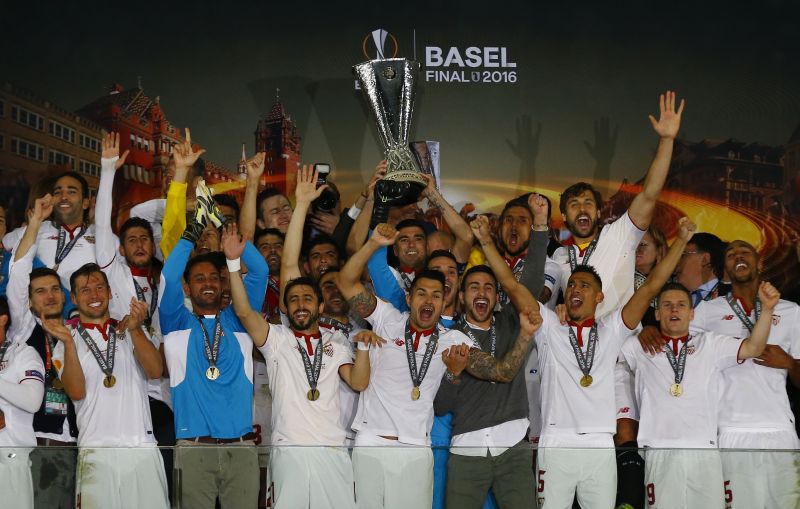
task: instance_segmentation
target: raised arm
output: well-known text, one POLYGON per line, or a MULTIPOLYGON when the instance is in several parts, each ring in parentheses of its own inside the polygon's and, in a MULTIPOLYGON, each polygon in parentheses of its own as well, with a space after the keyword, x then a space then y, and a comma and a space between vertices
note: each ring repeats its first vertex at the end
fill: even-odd
POLYGON ((761 355, 766 346, 772 323, 773 316, 773 312, 780 298, 780 294, 776 288, 768 282, 762 282, 759 287, 758 292, 758 296, 762 304, 762 311, 749 337, 742 342, 739 353, 739 360, 757 357, 761 355))
POLYGON ((118 241, 112 230, 111 216, 112 212, 112 193, 114 180, 116 172, 124 163, 129 153, 127 149, 120 157, 120 144, 119 133, 111 132, 102 138, 101 174, 95 206, 95 230, 96 234, 95 247, 95 254, 98 265, 102 268, 106 268, 114 261, 118 248, 118 241))
POLYGON ((186 127, 184 141, 175 145, 172 153, 175 164, 175 174, 169 186, 162 228, 161 248, 165 259, 167 259, 186 228, 186 196, 188 176, 194 164, 205 151, 204 149, 194 150, 192 146, 190 130, 186 127))
POLYGON ((183 273, 196 241, 204 226, 192 220, 187 226, 182 238, 177 243, 167 259, 161 272, 161 282, 160 286, 163 290, 158 302, 159 312, 159 324, 164 335, 180 328, 182 323, 182 318, 190 314, 184 303, 184 296, 182 279, 183 273))
POLYGON ((427 198, 429 203, 440 210, 443 218, 456 238, 452 251, 454 256, 459 263, 467 263, 469 259, 469 255, 474 241, 473 232, 470 227, 457 211, 450 205, 435 186, 435 180, 432 175, 424 174, 423 175, 427 181, 427 186, 423 192, 423 196, 427 198))
POLYGON ((547 248, 550 240, 549 231, 548 203, 544 196, 532 192, 528 199, 528 205, 533 215, 533 223, 528 248, 519 282, 534 296, 540 296, 544 288, 544 275, 547 256, 547 248))
POLYGON ((351 229, 347 239, 346 250, 348 256, 351 256, 362 247, 366 240, 368 235, 370 221, 372 214, 374 202, 374 186, 386 173, 388 166, 387 160, 382 160, 376 167, 365 191, 366 197, 360 213, 356 219, 351 229))
POLYGON ((685 102, 681 100, 679 107, 675 110, 676 96, 675 92, 669 91, 660 95, 660 115, 658 121, 652 115, 648 116, 653 128, 660 137, 656 153, 646 176, 642 190, 633 200, 628 210, 629 215, 633 223, 641 230, 646 230, 650 225, 656 202, 665 182, 668 172, 672 155, 675 138, 679 131, 682 113, 684 108, 685 102))
POLYGON ((377 303, 375 295, 364 287, 360 280, 365 265, 374 252, 382 246, 387 246, 393 244, 399 234, 395 228, 385 223, 380 223, 376 228, 369 240, 354 254, 350 258, 340 270, 337 276, 337 285, 342 294, 348 301, 351 309, 363 318, 369 316, 374 310, 377 303))
POLYGON ((42 314, 40 318, 42 326, 46 333, 58 340, 63 348, 63 366, 60 372, 60 378, 64 386, 65 391, 71 400, 78 401, 84 399, 86 395, 84 374, 79 360, 73 335, 69 328, 62 322, 60 318, 47 318, 42 314))
POLYGON ((657 295, 673 273, 682 255, 684 249, 696 230, 696 225, 686 217, 682 217, 679 221, 678 228, 678 236, 673 242, 666 256, 653 268, 645 282, 631 297, 622 310, 622 319, 627 327, 632 330, 638 326, 651 302, 657 295))
MULTIPOLYGON (((318 172, 308 165, 304 165, 297 173, 297 181, 295 193, 296 202, 294 211, 287 229, 281 260, 281 280, 287 282, 302 275, 300 269, 299 261, 303 242, 303 231, 307 214, 313 200, 320 196, 323 190, 327 188, 327 184, 317 187, 318 172)), ((283 303, 283 295, 286 284, 281 285, 280 307, 282 311, 287 312, 283 303)))
POLYGON ((222 247, 225 254, 230 276, 231 295, 235 314, 247 331, 256 347, 260 347, 264 345, 267 339, 270 325, 252 306, 241 275, 240 259, 245 248, 246 241, 239 235, 234 225, 228 224, 225 228, 222 238, 222 247))
POLYGON ((129 332, 133 345, 135 358, 142 368, 148 379, 160 379, 163 373, 162 357, 159 351, 146 335, 142 327, 148 313, 148 305, 143 301, 132 298, 131 301, 130 313, 122 320, 122 328, 129 332))
POLYGON ((257 198, 260 180, 265 168, 265 152, 260 152, 246 162, 247 174, 245 192, 239 218, 239 230, 242 236, 247 240, 252 241, 255 233, 257 218, 257 198))
POLYGON ((470 225, 483 250, 489 265, 495 274, 498 282, 509 297, 516 310, 529 308, 538 313, 539 303, 526 287, 517 281, 508 265, 497 250, 490 233, 489 219, 482 215, 474 219, 470 225))

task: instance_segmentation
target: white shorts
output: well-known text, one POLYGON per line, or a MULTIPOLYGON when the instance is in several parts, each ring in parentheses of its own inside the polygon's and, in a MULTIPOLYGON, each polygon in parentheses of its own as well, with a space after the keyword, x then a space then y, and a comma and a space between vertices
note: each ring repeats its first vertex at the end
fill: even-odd
POLYGON ((374 436, 368 437, 359 432, 356 437, 353 453, 353 466, 356 485, 356 500, 358 509, 397 509, 430 508, 433 497, 433 457, 430 447, 422 446, 412 446, 374 436))
POLYGON ((719 451, 715 449, 645 449, 645 479, 647 508, 652 509, 671 509, 675 508, 694 509, 720 509, 725 508, 723 486, 722 469, 719 451))
POLYGON ((137 448, 81 448, 78 455, 76 475, 76 496, 79 506, 83 509, 107 509, 170 508, 162 456, 156 447, 139 447, 137 448))
POLYGON ((0 448, 0 506, 12 508, 33 509, 34 505, 33 490, 33 483, 31 474, 29 456, 31 449, 25 448, 0 448))
POLYGON ((353 474, 352 463, 345 447, 315 447, 297 446, 295 447, 275 447, 271 450, 267 482, 272 492, 270 500, 273 509, 290 508, 355 509, 353 474))
POLYGON ((576 495, 581 507, 592 508, 609 508, 615 505, 617 481, 616 456, 611 434, 588 434, 565 437, 543 435, 540 440, 537 456, 537 500, 540 509, 571 509, 576 495))
POLYGON ((800 442, 794 430, 757 431, 723 430, 719 435, 727 507, 731 509, 745 508, 750 509, 795 508, 800 506, 800 495, 798 467, 800 456, 796 451, 800 448, 800 442), (748 449, 737 451, 724 449, 748 449))

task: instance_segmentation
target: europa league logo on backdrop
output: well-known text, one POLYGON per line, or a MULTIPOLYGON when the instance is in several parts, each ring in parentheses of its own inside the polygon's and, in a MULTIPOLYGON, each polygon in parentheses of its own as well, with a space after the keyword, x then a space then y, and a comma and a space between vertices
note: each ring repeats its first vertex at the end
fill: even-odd
POLYGON ((374 30, 366 35, 362 42, 362 49, 364 57, 369 60, 376 59, 394 58, 398 56, 399 52, 399 45, 395 36, 382 28, 374 30))

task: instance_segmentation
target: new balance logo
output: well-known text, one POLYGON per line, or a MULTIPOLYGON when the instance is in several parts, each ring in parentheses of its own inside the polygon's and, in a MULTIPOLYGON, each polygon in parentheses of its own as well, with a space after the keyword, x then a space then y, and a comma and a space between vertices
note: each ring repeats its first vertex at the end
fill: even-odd
POLYGON ((735 315, 726 315, 722 317, 722 320, 728 321, 733 320, 734 316, 735 315))

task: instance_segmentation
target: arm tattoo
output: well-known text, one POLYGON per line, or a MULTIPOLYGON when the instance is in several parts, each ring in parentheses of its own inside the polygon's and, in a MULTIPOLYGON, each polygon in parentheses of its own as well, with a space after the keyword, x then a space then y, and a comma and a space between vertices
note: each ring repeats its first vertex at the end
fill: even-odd
POLYGON ((527 355, 528 349, 533 336, 527 337, 520 330, 520 334, 512 347, 501 360, 496 359, 488 353, 475 348, 470 349, 467 371, 476 378, 504 383, 510 383, 519 370, 527 355))
POLYGON ((347 300, 351 310, 355 311, 360 317, 365 318, 371 315, 377 305, 377 300, 374 294, 366 290, 363 291, 347 300))

